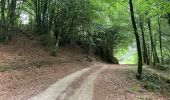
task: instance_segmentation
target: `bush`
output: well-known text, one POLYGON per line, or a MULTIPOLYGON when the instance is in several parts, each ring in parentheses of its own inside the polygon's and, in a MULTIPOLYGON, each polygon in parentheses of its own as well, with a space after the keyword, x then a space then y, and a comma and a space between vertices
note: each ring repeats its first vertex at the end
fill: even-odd
POLYGON ((7 30, 6 32, 4 28, 0 28, 0 42, 6 43, 10 41, 11 39, 10 31, 9 33, 7 30))
POLYGON ((54 34, 52 33, 47 33, 42 35, 41 34, 40 39, 43 45, 47 47, 49 51, 51 56, 56 56, 56 54, 58 50, 58 48, 56 46, 56 39, 54 34))
POLYGON ((118 33, 118 28, 113 27, 107 28, 109 27, 101 26, 100 25, 97 27, 101 27, 96 29, 97 31, 91 33, 89 32, 85 33, 85 35, 81 36, 79 36, 79 41, 78 39, 76 43, 79 45, 81 45, 84 50, 91 54, 92 53, 96 54, 98 56, 103 60, 109 63, 111 63, 118 64, 119 62, 117 58, 115 57, 114 56, 114 50, 116 49, 120 42, 119 43, 120 38, 119 40, 120 35, 119 37, 118 33))
POLYGON ((169 94, 170 90, 170 85, 166 83, 166 80, 168 80, 160 76, 158 77, 159 76, 155 73, 153 73, 147 70, 145 70, 144 75, 145 76, 143 80, 142 81, 142 82, 145 83, 144 87, 149 90, 151 91, 165 93, 163 92, 168 92, 169 94))
POLYGON ((170 65, 170 58, 169 57, 165 59, 164 62, 166 65, 170 65))
POLYGON ((165 71, 169 69, 169 65, 163 65, 159 63, 155 65, 157 66, 156 67, 157 69, 165 71))
POLYGON ((119 42, 119 37, 117 28, 116 28, 110 27, 112 28, 107 28, 102 30, 97 33, 96 34, 93 39, 95 46, 95 50, 97 55, 98 55, 104 60, 110 63, 114 63, 117 64, 120 62, 116 59, 118 58, 115 58, 113 52, 114 54, 114 51, 118 45, 119 44, 118 40, 119 42))
POLYGON ((7 68, 4 66, 0 64, 0 72, 3 72, 7 71, 7 68))
POLYGON ((53 46, 55 44, 56 40, 54 35, 50 33, 45 33, 47 34, 43 34, 40 36, 40 40, 44 46, 53 46))

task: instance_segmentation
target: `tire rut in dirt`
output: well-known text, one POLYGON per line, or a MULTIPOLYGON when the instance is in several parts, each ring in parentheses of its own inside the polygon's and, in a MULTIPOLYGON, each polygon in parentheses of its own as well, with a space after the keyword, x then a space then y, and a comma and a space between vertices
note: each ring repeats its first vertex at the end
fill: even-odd
POLYGON ((86 79, 86 78, 100 69, 101 69, 102 65, 95 65, 95 66, 91 68, 91 69, 84 73, 71 84, 66 88, 68 89, 66 89, 58 96, 56 100, 69 100, 69 97, 73 95, 76 91, 79 87, 80 88, 83 83, 86 79))
POLYGON ((60 80, 59 80, 55 83, 50 86, 44 91, 43 91, 36 95, 28 99, 29 100, 56 100, 56 99, 61 93, 63 91, 71 84, 84 73, 91 69, 92 68, 86 68, 82 70, 81 70, 71 74, 72 75, 69 75, 60 80))
POLYGON ((93 99, 93 95, 95 83, 96 79, 100 73, 106 69, 106 66, 104 66, 100 68, 91 74, 87 76, 86 77, 83 81, 80 87, 73 91, 75 92, 71 94, 73 95, 67 96, 66 95, 67 98, 63 100, 92 100, 93 99))

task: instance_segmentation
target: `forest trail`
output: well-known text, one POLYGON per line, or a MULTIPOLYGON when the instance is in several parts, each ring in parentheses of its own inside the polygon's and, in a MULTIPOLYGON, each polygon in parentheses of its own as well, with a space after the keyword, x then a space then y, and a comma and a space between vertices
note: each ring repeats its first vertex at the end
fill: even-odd
POLYGON ((92 66, 93 67, 83 69, 67 76, 62 79, 58 80, 57 82, 50 86, 45 90, 36 95, 35 95, 28 99, 29 100, 136 100, 140 98, 143 100, 165 100, 167 99, 163 97, 150 92, 145 89, 142 85, 135 80, 134 75, 129 73, 131 70, 128 65, 111 65, 99 63, 92 66), (129 74, 129 77, 126 75, 129 74))
POLYGON ((63 100, 92 100, 93 98, 93 93, 96 79, 100 73, 106 69, 107 67, 107 66, 100 64, 102 65, 95 65, 90 68, 86 68, 79 71, 73 73, 67 76, 62 79, 59 80, 55 83, 51 85, 45 90, 34 96, 28 99, 29 100, 63 100))
POLYGON ((8 45, 4 45, 0 44, 0 63, 4 71, 0 72, 0 100, 169 100, 169 96, 165 96, 161 94, 155 93, 148 90, 144 87, 144 84, 136 79, 136 70, 134 71, 137 65, 119 65, 107 64, 102 62, 96 58, 91 57, 83 51, 83 49, 78 46, 69 46, 60 48, 58 55, 55 57, 50 56, 44 48, 39 41, 33 40, 29 40, 21 34, 16 36, 8 45))

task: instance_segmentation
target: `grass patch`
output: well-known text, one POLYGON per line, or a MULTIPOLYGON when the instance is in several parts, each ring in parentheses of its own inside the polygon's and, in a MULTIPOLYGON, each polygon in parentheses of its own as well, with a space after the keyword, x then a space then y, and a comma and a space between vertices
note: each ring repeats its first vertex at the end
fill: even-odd
MULTIPOLYGON (((157 68, 157 70, 149 66, 144 66, 143 71, 143 75, 141 76, 143 76, 142 80, 138 81, 142 84, 143 84, 143 87, 147 90, 151 92, 158 93, 156 94, 161 94, 165 95, 169 97, 170 95, 170 83, 166 82, 168 81, 170 77, 168 77, 170 73, 169 73, 168 69, 167 71, 158 70, 157 68)), ((134 73, 133 77, 134 76, 135 76, 137 70, 137 66, 132 66, 131 68, 133 72, 128 72, 130 73, 134 73)), ((137 89, 132 89, 132 91, 136 90, 137 89)))
POLYGON ((136 86, 133 86, 129 88, 128 91, 130 93, 142 92, 140 87, 136 86))
POLYGON ((8 70, 6 67, 0 64, 0 72, 4 72, 8 70))
POLYGON ((146 68, 145 66, 143 73, 144 71, 143 76, 143 80, 140 81, 143 83, 144 83, 144 88, 152 92, 161 93, 170 95, 170 84, 167 83, 167 80, 169 80, 168 73, 164 71, 159 71, 154 69, 146 68))

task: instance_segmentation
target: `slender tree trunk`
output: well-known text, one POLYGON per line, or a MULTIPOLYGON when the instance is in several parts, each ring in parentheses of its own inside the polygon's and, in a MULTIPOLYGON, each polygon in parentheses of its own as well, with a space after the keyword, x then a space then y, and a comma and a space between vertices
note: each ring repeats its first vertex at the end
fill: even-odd
POLYGON ((158 21, 159 33, 159 38, 160 46, 161 58, 161 62, 163 66, 164 63, 163 55, 162 44, 162 35, 161 26, 160 17, 158 17, 158 21))
POLYGON ((16 20, 15 14, 16 4, 16 0, 11 0, 10 13, 10 27, 13 28, 16 20))
POLYGON ((38 0, 35 1, 35 6, 36 18, 36 27, 38 28, 39 23, 38 20, 38 0))
POLYGON ((148 53, 145 39, 144 26, 143 20, 141 15, 140 17, 140 26, 142 35, 143 49, 143 57, 144 63, 149 65, 148 53))
POLYGON ((159 63, 159 59, 157 53, 155 44, 153 39, 151 25, 151 21, 149 17, 148 20, 148 25, 150 37, 151 45, 151 52, 153 60, 153 65, 156 65, 156 63, 159 63))
POLYGON ((1 24, 4 28, 5 20, 5 0, 1 0, 1 22, 2 22, 1 24))
POLYGON ((170 26, 170 13, 166 14, 168 15, 168 22, 170 26))
POLYGON ((151 23, 149 18, 148 21, 147 20, 149 30, 150 40, 151 44, 150 42, 151 48, 151 53, 150 51, 152 61, 154 62, 152 62, 154 66, 155 64, 154 55, 153 51, 154 53, 154 51, 153 47, 154 49, 153 44, 153 39, 151 29, 151 23))
POLYGON ((41 13, 40 11, 41 7, 40 9, 41 5, 40 6, 41 2, 40 4, 41 1, 40 0, 36 0, 35 4, 36 6, 36 21, 38 32, 42 31, 41 30, 41 13))
POLYGON ((143 70, 142 65, 143 67, 142 60, 142 53, 141 49, 140 40, 138 33, 137 27, 134 15, 133 1, 134 0, 129 0, 130 11, 131 15, 132 24, 134 29, 134 33, 136 40, 138 55, 138 69, 137 73, 138 71, 137 78, 140 79, 142 78, 142 68, 143 70))
POLYGON ((44 0, 43 3, 44 1, 43 10, 43 18, 42 22, 44 30, 45 33, 47 30, 46 17, 47 17, 46 14, 47 10, 48 0, 44 0))
POLYGON ((149 44, 147 45, 148 51, 148 56, 149 66, 152 62, 152 57, 150 45, 149 44))

